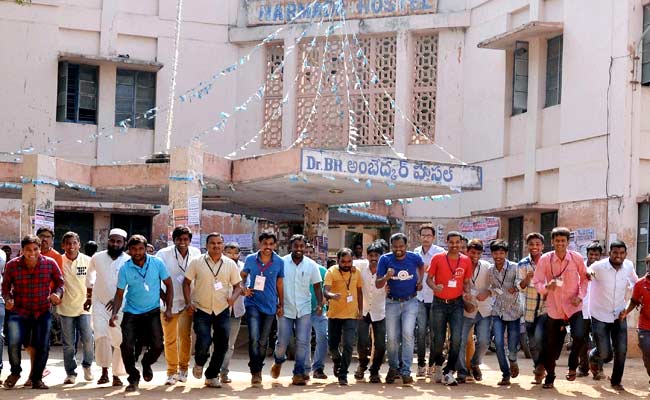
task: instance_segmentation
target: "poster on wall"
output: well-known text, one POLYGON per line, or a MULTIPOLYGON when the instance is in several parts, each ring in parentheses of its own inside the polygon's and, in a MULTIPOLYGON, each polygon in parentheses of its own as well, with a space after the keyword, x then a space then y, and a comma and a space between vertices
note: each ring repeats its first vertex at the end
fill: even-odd
POLYGON ((575 251, 579 252, 582 256, 586 258, 587 252, 586 248, 590 244, 596 240, 595 228, 580 228, 571 232, 570 236, 569 245, 569 249, 575 251))
POLYGON ((315 255, 317 259, 315 261, 321 265, 326 266, 328 258, 328 237, 324 236, 315 236, 315 255))
POLYGON ((479 239, 483 241, 484 245, 484 251, 481 259, 490 260, 491 256, 489 248, 489 242, 498 238, 500 227, 500 217, 482 217, 477 219, 469 221, 463 221, 459 222, 459 231, 470 240, 473 239, 479 239))
POLYGON ((54 230, 54 211, 40 209, 36 209, 34 216, 30 218, 32 226, 32 231, 35 233, 39 228, 44 227, 54 230))
POLYGON ((253 252, 253 235, 249 233, 250 234, 223 234, 224 243, 228 243, 233 242, 237 243, 240 247, 240 260, 243 261, 245 257, 253 252))

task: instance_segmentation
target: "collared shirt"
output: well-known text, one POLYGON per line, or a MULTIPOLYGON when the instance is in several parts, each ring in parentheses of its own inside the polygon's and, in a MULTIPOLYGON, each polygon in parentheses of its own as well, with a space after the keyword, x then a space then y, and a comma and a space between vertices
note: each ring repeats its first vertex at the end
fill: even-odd
MULTIPOLYGON (((8 261, 6 259, 6 255, 3 250, 1 255, 0 253, 0 287, 1 287, 3 279, 2 275, 3 275, 5 267, 6 262, 8 261)), ((0 291, 0 304, 4 304, 4 300, 1 293, 1 289, 0 291)))
POLYGON ((29 269, 25 264, 23 256, 13 259, 6 264, 2 286, 2 298, 14 300, 14 307, 12 311, 20 315, 37 317, 50 309, 49 295, 54 293, 62 297, 64 286, 62 274, 55 260, 41 255, 38 259, 37 265, 29 269))
MULTIPOLYGON (((526 322, 533 323, 538 316, 546 313, 546 305, 545 296, 540 295, 535 286, 532 278, 529 282, 527 287, 522 291, 523 297, 522 301, 523 305, 524 318, 526 322)), ((518 266, 521 280, 525 279, 528 272, 535 272, 536 266, 530 255, 519 261, 518 266)))
POLYGON ((519 291, 521 280, 517 265, 507 259, 500 272, 495 265, 491 265, 489 279, 490 288, 495 298, 491 315, 500 317, 504 321, 513 321, 519 319, 522 314, 519 291), (511 288, 515 288, 517 292, 513 293, 508 292, 511 288))
POLYGON ((471 313, 464 311, 464 316, 468 318, 474 318, 479 311, 482 317, 487 317, 491 316, 494 299, 492 296, 488 296, 485 300, 481 301, 475 298, 481 291, 489 289, 490 285, 489 281, 490 271, 490 263, 484 260, 478 260, 477 266, 472 266, 472 276, 470 280, 470 293, 472 297, 472 302, 477 306, 476 310, 471 313))
POLYGON ((355 271, 344 272, 340 270, 338 265, 334 265, 328 269, 325 278, 324 284, 330 287, 330 292, 342 295, 337 299, 329 299, 328 319, 356 319, 359 311, 359 307, 358 288, 362 288, 363 281, 359 270, 355 271), (349 296, 351 296, 351 301, 347 301, 349 296))
POLYGON ((97 253, 93 255, 89 263, 86 280, 86 287, 92 289, 92 300, 93 304, 99 303, 105 305, 114 299, 117 287, 118 277, 119 271, 124 263, 131 258, 129 255, 123 252, 115 259, 111 258, 106 250, 97 253))
POLYGON ((87 297, 86 280, 88 268, 91 258, 84 254, 79 253, 75 260, 70 260, 64 253, 63 258, 62 271, 65 283, 65 294, 62 298, 61 304, 57 306, 57 313, 63 316, 70 317, 76 317, 85 314, 90 314, 83 307, 87 297))
POLYGON ((377 277, 380 279, 385 276, 389 268, 395 269, 394 275, 387 283, 390 292, 390 296, 394 298, 406 298, 411 297, 417 294, 417 288, 419 269, 423 266, 423 262, 420 256, 412 252, 407 251, 403 259, 398 260, 392 252, 382 255, 379 260, 377 268, 377 277))
MULTIPOLYGON (((311 295, 311 303, 312 313, 316 312, 317 310, 316 309, 318 305, 317 297, 316 296, 313 285, 310 287, 311 295)), ((327 268, 319 264, 317 264, 317 265, 319 269, 319 273, 322 281, 323 281, 327 271, 327 268)), ((327 310, 327 302, 323 307, 322 311, 324 315, 325 314, 327 310)), ((324 285, 325 284, 321 285, 321 292, 324 293, 324 285)))
POLYGON ((244 303, 246 307, 250 306, 255 307, 261 312, 268 315, 272 315, 276 314, 279 295, 277 289, 277 278, 284 278, 284 262, 282 258, 273 251, 271 263, 263 264, 260 259, 259 252, 248 255, 245 260, 243 272, 248 273, 248 288, 254 289, 256 277, 259 275, 265 277, 264 290, 253 290, 253 296, 245 298, 244 303))
POLYGON ((322 282, 318 267, 314 261, 307 257, 303 257, 302 261, 296 266, 290 253, 282 258, 284 262, 284 277, 283 281, 284 299, 284 317, 292 319, 296 319, 306 315, 311 314, 311 293, 310 289, 314 284, 322 282))
POLYGON ((118 274, 118 280, 117 287, 126 291, 124 297, 126 301, 123 310, 125 313, 138 314, 143 314, 160 308, 160 297, 161 281, 170 278, 164 263, 160 259, 146 254, 146 258, 142 267, 138 266, 130 259, 124 263, 118 274))
POLYGON ((612 323, 617 319, 619 315, 626 307, 626 292, 635 285, 638 279, 632 261, 626 259, 617 271, 611 264, 609 258, 595 262, 589 268, 594 274, 590 283, 590 301, 589 309, 591 316, 599 321, 607 323, 612 323))
POLYGON ((449 259, 446 252, 433 255, 428 272, 429 276, 432 276, 435 284, 441 284, 444 286, 441 292, 434 295, 439 298, 448 300, 457 298, 463 295, 464 289, 464 280, 472 278, 472 264, 470 258, 460 253, 457 259, 449 259))
POLYGON ((638 324, 638 329, 645 330, 650 330, 650 279, 646 276, 639 279, 634 286, 632 294, 632 299, 634 303, 640 305, 640 310, 638 324))
POLYGON ((233 288, 241 282, 241 277, 236 263, 231 259, 224 255, 215 263, 207 253, 193 260, 192 259, 184 277, 194 282, 194 300, 198 308, 205 313, 210 314, 218 315, 228 308, 228 299, 232 294, 233 288))
POLYGON ((436 245, 432 245, 425 254, 421 245, 414 249, 414 253, 418 254, 422 258, 425 268, 425 270, 422 282, 423 282, 423 286, 422 290, 417 293, 417 299, 425 303, 432 303, 434 296, 433 290, 426 284, 427 274, 426 270, 430 266, 431 260, 434 255, 439 253, 444 252, 444 249, 436 245))
POLYGON ((172 313, 176 314, 185 308, 185 304, 182 285, 188 267, 192 260, 199 258, 201 254, 199 249, 191 246, 188 247, 188 252, 184 258, 177 249, 175 245, 171 245, 160 250, 156 253, 156 257, 160 258, 164 263, 172 280, 174 291, 174 300, 172 306, 172 313))
POLYGON ((377 270, 373 274, 370 268, 368 260, 360 260, 358 261, 353 261, 353 265, 361 272, 363 300, 363 316, 370 315, 371 321, 382 321, 385 317, 386 293, 386 287, 378 289, 376 286, 377 270))
POLYGON ((567 320, 573 315, 582 310, 582 304, 573 305, 572 300, 575 296, 583 300, 586 295, 588 282, 586 274, 586 268, 581 254, 568 249, 564 260, 560 260, 555 251, 551 251, 542 255, 536 268, 533 280, 536 288, 539 293, 547 296, 546 303, 549 318, 567 320), (547 290, 545 285, 557 278, 561 278, 563 282, 562 286, 557 286, 552 290, 547 290))

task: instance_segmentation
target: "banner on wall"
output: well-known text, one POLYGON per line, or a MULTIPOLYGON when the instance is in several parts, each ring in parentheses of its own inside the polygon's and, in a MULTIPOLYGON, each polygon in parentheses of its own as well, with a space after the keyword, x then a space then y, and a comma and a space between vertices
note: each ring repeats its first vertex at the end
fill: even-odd
POLYGON ((44 227, 48 228, 54 231, 54 211, 39 209, 35 209, 35 215, 30 218, 32 227, 32 231, 35 233, 39 228, 44 227))
POLYGON ((571 232, 570 236, 569 245, 569 249, 575 251, 579 252, 582 256, 586 258, 587 254, 587 246, 596 240, 595 228, 580 228, 571 232))

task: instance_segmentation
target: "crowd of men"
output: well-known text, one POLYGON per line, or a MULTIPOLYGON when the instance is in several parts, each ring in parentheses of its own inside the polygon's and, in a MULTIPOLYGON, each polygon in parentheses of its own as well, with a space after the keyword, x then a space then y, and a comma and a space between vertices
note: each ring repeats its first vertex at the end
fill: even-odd
POLYGON ((508 260, 509 244, 500 238, 487 244, 452 231, 446 235, 446 250, 433 244, 437 233, 430 223, 419 227, 420 246, 409 252, 406 234, 392 234, 389 244, 381 239, 369 245, 363 258, 363 247, 339 249, 335 265, 326 268, 313 261, 314 249, 302 234, 290 237, 290 253, 281 258, 276 252, 277 235, 265 232, 259 236, 259 250, 241 261, 238 243, 226 243, 219 233, 207 234, 205 255, 191 245, 192 231, 183 225, 173 229, 172 244, 153 255, 145 237, 116 228, 110 231, 106 250, 94 253, 92 244, 83 255, 79 236, 72 231, 61 236, 63 255, 52 248, 54 232, 46 227, 22 238, 20 256, 7 259, 1 278, 0 340, 6 316, 6 339, 10 370, 3 387, 14 388, 21 377, 21 353, 25 347, 32 365, 25 385, 37 389, 48 389, 42 378, 46 375, 54 306, 60 318, 66 385, 76 383, 79 357, 85 381, 93 381, 92 362, 102 369, 97 385, 123 386, 122 377, 127 376, 126 392, 137 391, 140 380, 153 380, 152 366, 163 353, 167 366, 165 385, 187 382, 193 347, 192 375, 214 389, 231 382, 228 368, 243 317, 247 319, 249 367, 252 385, 260 385, 273 323, 277 320, 277 335, 270 374, 274 380, 280 376, 291 343, 295 342, 295 360, 292 373, 292 385, 304 385, 311 379, 328 379, 324 367, 328 350, 333 364, 332 372, 340 385, 347 385, 355 344, 359 361, 353 377, 362 381, 369 370, 369 383, 382 383, 380 371, 387 352, 388 366, 383 382, 412 384, 413 353, 417 353, 417 377, 450 386, 483 379, 480 365, 488 347, 493 340, 502 377, 497 385, 508 386, 520 373, 517 361, 522 321, 534 363, 534 383, 553 389, 557 364, 568 332, 572 341, 565 378, 570 381, 591 374, 594 380, 606 379, 602 365, 613 360, 611 387, 621 391, 627 346, 627 315, 636 308, 640 309, 638 337, 646 370, 650 373, 650 257, 646 259, 647 275, 639 280, 622 241, 611 241, 607 258, 599 242, 588 246, 586 265, 581 254, 568 249, 570 231, 558 226, 550 233, 553 250, 543 254, 544 238, 539 232, 526 235, 528 255, 517 264, 508 260), (484 260, 484 246, 489 246, 490 262, 484 260), (316 345, 312 355, 311 342, 313 329, 316 345))

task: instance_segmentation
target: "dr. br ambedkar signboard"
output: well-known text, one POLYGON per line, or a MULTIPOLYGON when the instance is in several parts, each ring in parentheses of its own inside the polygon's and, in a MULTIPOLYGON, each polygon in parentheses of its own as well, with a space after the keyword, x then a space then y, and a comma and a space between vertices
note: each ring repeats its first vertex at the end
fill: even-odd
POLYGON ((248 0, 247 5, 247 20, 249 26, 260 25, 269 25, 284 24, 294 20, 294 22, 310 22, 315 20, 319 21, 323 18, 335 20, 340 20, 344 14, 344 19, 358 19, 435 13, 437 9, 437 0, 342 0, 342 9, 337 6, 339 0, 248 0))

